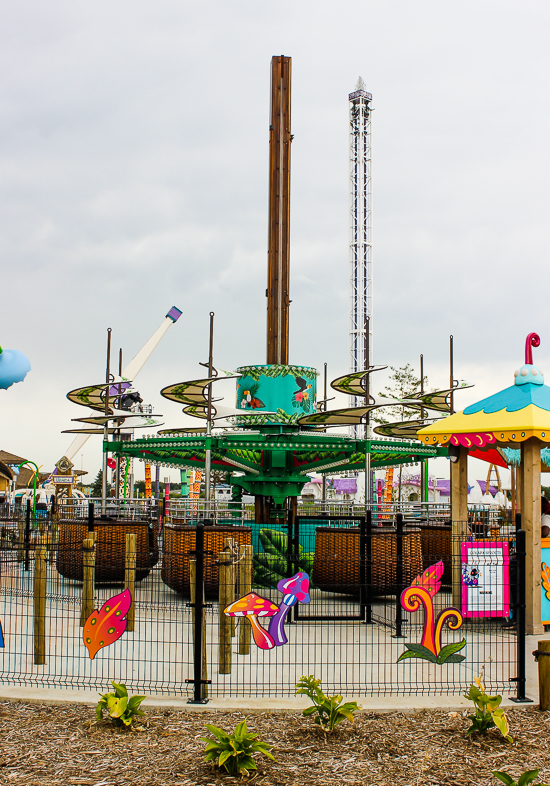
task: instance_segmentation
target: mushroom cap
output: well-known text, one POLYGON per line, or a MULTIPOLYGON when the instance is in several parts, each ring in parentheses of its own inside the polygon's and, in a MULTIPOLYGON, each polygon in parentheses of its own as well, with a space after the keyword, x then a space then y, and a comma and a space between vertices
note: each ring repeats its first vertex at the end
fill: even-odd
POLYGON ((224 610, 224 614, 231 616, 247 616, 270 617, 276 614, 279 609, 277 605, 266 599, 251 592, 228 605, 224 610))
POLYGON ((310 603, 309 586, 309 576, 306 572, 300 571, 290 578, 280 580, 277 585, 277 589, 284 594, 283 602, 288 606, 294 605, 298 602, 303 603, 310 603))

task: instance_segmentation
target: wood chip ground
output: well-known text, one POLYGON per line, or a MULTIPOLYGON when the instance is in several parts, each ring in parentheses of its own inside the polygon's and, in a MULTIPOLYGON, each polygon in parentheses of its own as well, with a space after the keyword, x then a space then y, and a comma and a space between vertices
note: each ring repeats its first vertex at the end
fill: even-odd
MULTIPOLYGON (((276 763, 258 758, 258 771, 248 780, 256 785, 307 786, 461 786, 497 784, 490 770, 506 770, 517 777, 523 770, 540 768, 540 781, 550 780, 550 715, 534 709, 508 711, 514 744, 507 744, 494 729, 484 738, 465 738, 468 721, 463 714, 429 710, 414 714, 393 714, 360 713, 353 725, 344 722, 333 735, 324 735, 310 720, 295 714, 249 714, 248 727, 272 745, 276 763)), ((240 778, 224 775, 203 762, 205 722, 231 729, 243 718, 242 713, 200 713, 149 709, 140 729, 132 731, 114 729, 108 721, 95 726, 93 708, 82 706, 57 706, 0 702, 0 783, 21 786, 211 786, 241 782, 240 778)))

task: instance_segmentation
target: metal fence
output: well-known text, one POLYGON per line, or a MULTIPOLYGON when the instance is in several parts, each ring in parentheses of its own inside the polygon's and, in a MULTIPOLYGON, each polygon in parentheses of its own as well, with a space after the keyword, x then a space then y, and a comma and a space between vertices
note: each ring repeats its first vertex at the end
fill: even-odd
POLYGON ((157 508, 144 506, 126 515, 98 516, 86 508, 34 517, 27 510, 23 522, 4 517, 0 550, 0 615, 4 647, 0 651, 0 679, 3 683, 105 689, 110 679, 123 682, 134 692, 180 694, 199 701, 207 696, 290 696, 301 674, 316 674, 327 690, 357 695, 462 693, 484 666, 489 691, 524 691, 524 625, 520 593, 524 586, 524 536, 452 536, 450 525, 401 515, 381 521, 376 514, 325 516, 300 515, 261 525, 245 520, 190 524, 159 521, 157 508), (90 620, 108 602, 128 624, 120 637, 117 618, 108 619, 97 636, 90 620), (468 600, 474 570, 492 579, 477 591, 475 603, 468 600), (465 543, 482 550, 482 558, 462 559, 465 543), (127 611, 120 597, 129 588, 133 604, 127 611), (307 589, 297 574, 308 574, 312 582, 307 589), (238 599, 249 595, 249 607, 234 605, 238 599), (518 612, 508 623, 519 597, 518 612), (233 617, 222 613, 233 605, 233 617), (459 609, 462 625, 451 610, 459 609), (416 590, 407 591, 419 579, 416 590))

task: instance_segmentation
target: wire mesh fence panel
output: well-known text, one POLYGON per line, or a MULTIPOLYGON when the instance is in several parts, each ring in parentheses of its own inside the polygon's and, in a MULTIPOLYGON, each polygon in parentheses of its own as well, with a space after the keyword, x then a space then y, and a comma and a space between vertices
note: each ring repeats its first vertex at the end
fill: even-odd
POLYGON ((262 524, 240 519, 237 523, 199 525, 204 547, 197 549, 197 525, 167 522, 160 531, 156 514, 146 517, 28 518, 8 528, 0 543, 0 617, 4 646, 0 648, 0 681, 10 684, 78 687, 104 690, 111 679, 125 683, 131 692, 193 695, 198 659, 209 696, 289 696, 302 673, 322 678, 325 690, 357 695, 462 693, 484 666, 487 690, 513 692, 516 673, 518 635, 514 604, 519 575, 514 533, 504 536, 493 533, 469 534, 467 522, 448 525, 401 518, 377 525, 375 516, 291 516, 262 524), (205 606, 197 576, 203 572, 205 606))

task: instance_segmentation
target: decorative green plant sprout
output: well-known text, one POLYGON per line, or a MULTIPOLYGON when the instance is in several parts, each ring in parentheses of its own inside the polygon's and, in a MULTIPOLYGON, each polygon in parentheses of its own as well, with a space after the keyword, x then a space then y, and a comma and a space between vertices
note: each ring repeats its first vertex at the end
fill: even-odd
POLYGON ((475 684, 472 684, 469 690, 465 695, 466 698, 474 702, 475 714, 467 716, 472 722, 466 734, 467 736, 473 733, 487 734, 488 730, 495 727, 498 728, 504 738, 509 742, 513 742, 513 738, 510 736, 508 722, 505 712, 500 706, 502 699, 502 695, 492 696, 486 695, 483 674, 483 667, 480 676, 475 678, 475 684))
POLYGON ((138 708, 146 696, 138 696, 128 697, 128 693, 124 684, 118 684, 113 681, 110 681, 116 691, 101 695, 101 698, 96 707, 96 721, 101 721, 103 717, 103 711, 106 710, 114 725, 119 726, 131 726, 135 716, 143 716, 146 714, 138 708))
POLYGON ((320 726, 323 731, 332 732, 342 721, 347 720, 353 723, 354 719, 354 713, 362 708, 355 701, 344 703, 341 695, 327 697, 319 686, 321 681, 312 676, 302 676, 296 685, 295 695, 303 694, 308 696, 313 703, 311 707, 306 708, 303 712, 303 716, 307 717, 315 714, 314 723, 320 726))
MULTIPOLYGON (((501 771, 492 771, 492 774, 503 783, 507 786, 527 786, 533 782, 538 777, 539 769, 529 771, 525 771, 516 782, 508 773, 501 771)), ((535 786, 547 786, 547 784, 540 783, 535 786)))
POLYGON ((248 775, 250 770, 258 769, 252 755, 259 752, 272 760, 276 760, 269 750, 273 747, 258 739, 257 735, 248 732, 245 719, 237 725, 233 733, 228 733, 213 725, 206 723, 206 727, 215 739, 204 737, 200 739, 207 743, 205 751, 205 762, 215 762, 218 767, 223 768, 230 774, 248 775))

